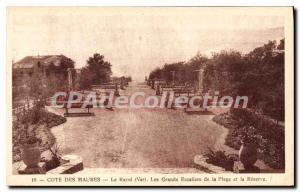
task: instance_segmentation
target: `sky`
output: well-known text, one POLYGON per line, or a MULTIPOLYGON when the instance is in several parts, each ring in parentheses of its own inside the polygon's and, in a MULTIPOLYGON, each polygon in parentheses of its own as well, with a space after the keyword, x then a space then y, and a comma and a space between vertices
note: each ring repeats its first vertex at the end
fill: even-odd
POLYGON ((90 56, 97 52, 104 55, 105 59, 111 63, 114 77, 123 75, 130 76, 135 80, 142 80, 154 69, 167 63, 187 61, 199 52, 208 56, 213 52, 217 52, 224 49, 233 49, 246 54, 254 48, 262 45, 270 40, 279 40, 284 38, 284 17, 275 11, 253 10, 250 8, 238 9, 186 8, 87 8, 8 8, 7 22, 8 50, 11 54, 9 60, 17 61, 28 55, 51 55, 62 54, 74 60, 76 68, 83 67, 90 56))

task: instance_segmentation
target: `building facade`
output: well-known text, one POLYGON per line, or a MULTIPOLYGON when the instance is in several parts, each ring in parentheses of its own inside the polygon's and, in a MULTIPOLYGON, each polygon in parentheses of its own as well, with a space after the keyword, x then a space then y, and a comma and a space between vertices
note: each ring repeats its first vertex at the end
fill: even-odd
POLYGON ((15 63, 13 63, 12 81, 13 93, 13 98, 20 97, 22 94, 22 92, 28 92, 32 91, 32 84, 36 84, 38 86, 42 86, 45 90, 50 89, 55 89, 55 85, 58 89, 62 89, 68 82, 68 68, 74 68, 74 61, 71 59, 63 55, 45 55, 43 56, 27 56, 15 63))

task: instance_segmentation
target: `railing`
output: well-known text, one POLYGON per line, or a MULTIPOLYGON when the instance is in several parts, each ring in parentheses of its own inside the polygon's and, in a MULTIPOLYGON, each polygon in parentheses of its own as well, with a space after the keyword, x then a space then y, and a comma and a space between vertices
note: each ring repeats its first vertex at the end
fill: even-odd
POLYGON ((105 84, 93 85, 91 85, 92 90, 99 92, 108 93, 114 91, 114 95, 117 96, 119 96, 119 88, 118 84, 106 83, 105 84))
POLYGON ((27 103, 19 103, 15 104, 16 106, 12 108, 13 115, 16 115, 22 112, 25 113, 23 112, 28 112, 30 108, 31 109, 34 105, 34 101, 31 101, 27 103))
POLYGON ((157 95, 161 95, 162 93, 167 91, 169 92, 173 91, 175 96, 179 95, 179 96, 183 94, 187 94, 187 96, 190 96, 190 94, 195 94, 195 92, 194 88, 186 86, 178 85, 158 85, 156 88, 156 93, 157 95))

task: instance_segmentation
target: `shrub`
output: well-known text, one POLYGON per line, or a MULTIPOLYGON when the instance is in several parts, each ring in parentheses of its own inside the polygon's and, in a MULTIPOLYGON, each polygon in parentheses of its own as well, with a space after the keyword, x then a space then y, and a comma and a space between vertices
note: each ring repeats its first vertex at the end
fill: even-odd
POLYGON ((42 140, 41 139, 34 136, 29 136, 31 137, 28 137, 20 143, 25 144, 33 144, 37 143, 41 144, 42 140))
POLYGON ((229 133, 225 141, 225 144, 236 149, 240 148, 242 141, 254 143, 258 144, 258 150, 260 154, 260 158, 267 164, 271 167, 277 169, 284 169, 285 165, 284 137, 284 127, 280 126, 274 121, 267 117, 246 109, 234 109, 227 113, 215 116, 213 120, 218 123, 229 129, 229 133))
POLYGON ((238 156, 233 154, 227 155, 226 155, 224 151, 218 151, 214 152, 213 150, 209 149, 209 152, 205 153, 204 156, 205 157, 207 158, 206 161, 208 163, 221 167, 225 168, 226 171, 233 171, 234 161, 236 161, 238 160, 238 156))
POLYGON ((13 161, 21 161, 21 152, 20 148, 22 144, 27 143, 34 143, 39 138, 33 139, 37 135, 36 130, 44 129, 43 131, 47 132, 46 137, 46 141, 42 141, 40 147, 42 151, 49 149, 47 148, 49 147, 44 145, 50 143, 48 144, 54 145, 55 139, 52 134, 48 129, 66 122, 66 118, 47 111, 41 106, 36 106, 31 108, 27 113, 22 115, 19 120, 13 122, 13 139, 13 161))

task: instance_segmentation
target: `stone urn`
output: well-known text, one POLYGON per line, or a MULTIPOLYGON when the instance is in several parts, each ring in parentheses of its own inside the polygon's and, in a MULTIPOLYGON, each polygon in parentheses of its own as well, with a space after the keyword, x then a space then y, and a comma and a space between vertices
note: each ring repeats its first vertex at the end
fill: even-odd
POLYGON ((239 158, 242 163, 243 163, 245 170, 248 170, 253 168, 258 158, 257 157, 257 145, 252 143, 243 143, 239 151, 239 158))
POLYGON ((39 147, 40 143, 37 139, 37 141, 33 143, 26 143, 23 145, 22 152, 22 158, 24 163, 27 167, 28 168, 34 168, 38 167, 38 165, 41 159, 41 153, 39 147))

